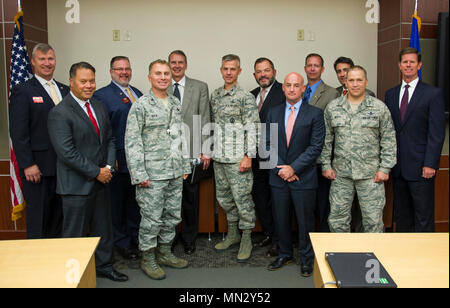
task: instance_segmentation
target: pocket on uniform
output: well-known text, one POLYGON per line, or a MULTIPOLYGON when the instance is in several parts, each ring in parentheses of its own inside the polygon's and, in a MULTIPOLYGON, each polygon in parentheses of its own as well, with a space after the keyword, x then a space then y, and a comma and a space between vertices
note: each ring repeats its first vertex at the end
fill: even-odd
POLYGON ((166 124, 165 120, 161 115, 157 114, 149 114, 146 118, 146 126, 153 127, 158 126, 162 126, 166 124))
POLYGON ((379 126, 379 121, 377 120, 363 120, 361 124, 362 127, 373 128, 378 128, 379 126))
POLYGON ((345 120, 343 119, 333 119, 331 122, 331 126, 334 127, 344 127, 345 125, 345 120))

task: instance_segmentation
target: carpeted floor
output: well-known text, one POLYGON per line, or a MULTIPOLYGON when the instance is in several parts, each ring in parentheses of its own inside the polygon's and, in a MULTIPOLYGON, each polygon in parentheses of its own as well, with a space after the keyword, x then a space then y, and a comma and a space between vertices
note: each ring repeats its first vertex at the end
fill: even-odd
MULTIPOLYGON (((261 248, 257 247, 253 248, 251 257, 246 263, 239 263, 236 259, 238 253, 239 247, 238 245, 223 252, 216 252, 214 248, 215 244, 224 239, 222 233, 211 233, 209 238, 208 234, 200 234, 197 239, 196 244, 196 251, 191 255, 186 255, 184 252, 183 246, 180 241, 175 248, 174 254, 179 257, 186 259, 189 263, 190 267, 195 268, 218 268, 241 267, 265 267, 276 258, 265 257, 265 254, 269 247, 265 247, 261 248)), ((119 254, 115 253, 115 259, 116 261, 114 265, 117 270, 124 269, 138 269, 139 267, 140 261, 131 261, 123 259, 119 254)), ((254 243, 262 240, 263 235, 259 233, 252 233, 252 240, 254 243)), ((294 251, 296 251, 298 247, 294 246, 294 251)), ((296 263, 298 264, 299 259, 297 256, 296 263)))

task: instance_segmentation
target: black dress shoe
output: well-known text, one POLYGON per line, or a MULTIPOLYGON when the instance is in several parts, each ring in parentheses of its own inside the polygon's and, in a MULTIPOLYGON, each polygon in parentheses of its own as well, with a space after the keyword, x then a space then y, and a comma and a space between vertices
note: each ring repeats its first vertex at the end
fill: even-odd
POLYGON ((109 279, 113 281, 120 282, 124 282, 129 280, 128 276, 117 271, 113 269, 112 270, 106 271, 97 270, 96 275, 97 273, 97 277, 100 277, 109 279))
POLYGON ((194 253, 196 249, 196 247, 195 242, 191 242, 193 243, 184 243, 184 250, 185 254, 190 255, 194 253))
POLYGON ((277 270, 284 266, 284 265, 292 263, 293 259, 292 257, 278 257, 274 262, 270 263, 267 267, 268 270, 272 271, 277 270))
POLYGON ((279 248, 277 244, 273 245, 272 245, 270 249, 266 252, 266 256, 269 257, 276 257, 278 256, 279 248))
POLYGON ((310 277, 312 275, 313 271, 313 266, 303 265, 301 265, 301 276, 306 277, 310 277))
POLYGON ((255 246, 260 247, 264 247, 269 245, 272 244, 272 238, 269 236, 265 237, 262 241, 256 243, 255 246))

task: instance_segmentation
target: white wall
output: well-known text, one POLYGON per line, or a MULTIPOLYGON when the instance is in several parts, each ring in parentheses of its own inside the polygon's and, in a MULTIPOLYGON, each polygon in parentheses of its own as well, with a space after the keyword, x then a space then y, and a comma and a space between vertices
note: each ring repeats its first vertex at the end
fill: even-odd
POLYGON ((211 91, 223 84, 219 70, 222 55, 233 53, 240 55, 243 69, 239 83, 249 91, 256 86, 252 74, 255 59, 262 56, 272 59, 278 71, 278 80, 282 82, 285 75, 294 70, 305 76, 303 68, 305 56, 313 51, 324 56, 326 70, 322 77, 325 82, 333 86, 339 86, 333 68, 333 61, 340 56, 348 56, 368 70, 369 88, 376 91, 377 47, 377 25, 366 23, 365 17, 368 10, 365 6, 366 0, 318 0, 314 1, 298 0, 229 0, 225 1, 211 0, 172 1, 162 0, 80 0, 80 24, 70 24, 66 22, 66 13, 71 9, 65 7, 66 0, 48 0, 48 18, 49 42, 56 50, 57 62, 56 79, 68 84, 68 71, 71 64, 80 61, 88 61, 97 68, 97 88, 110 83, 109 62, 114 55, 125 55, 130 58, 133 71, 132 84, 144 91, 150 89, 147 77, 149 63, 158 58, 166 59, 171 50, 183 49, 188 57, 188 76, 207 82, 211 91), (121 30, 121 41, 113 42, 112 29, 121 30), (297 29, 305 29, 305 41, 297 41, 297 29), (132 41, 123 41, 127 29, 132 33, 132 41), (309 30, 314 33, 315 41, 308 41, 309 30))

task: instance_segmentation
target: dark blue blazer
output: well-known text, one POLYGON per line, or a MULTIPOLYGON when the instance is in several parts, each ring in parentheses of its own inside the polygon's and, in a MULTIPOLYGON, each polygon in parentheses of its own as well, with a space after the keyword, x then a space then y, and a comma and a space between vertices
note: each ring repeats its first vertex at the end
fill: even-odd
MULTIPOLYGON (((53 101, 45 89, 37 79, 34 77, 26 82, 12 88, 10 99, 9 114, 10 134, 13 146, 18 163, 21 177, 24 177, 23 170, 28 167, 37 164, 43 176, 56 176, 56 154, 50 140, 48 132, 47 123, 48 114, 55 105, 53 101)), ((63 99, 69 92, 69 87, 63 84, 56 82, 63 99)))
MULTIPOLYGON (((116 151, 116 158, 118 162, 118 172, 124 173, 128 173, 126 162, 124 147, 124 140, 126 125, 128 114, 132 104, 125 93, 115 84, 112 82, 108 85, 98 90, 94 93, 93 97, 102 102, 105 106, 108 112, 113 131, 113 135, 115 139, 116 151)), ((136 100, 143 95, 137 88, 130 86, 137 96, 136 100)))
MULTIPOLYGON (((267 118, 267 123, 275 123, 278 127, 278 139, 277 150, 278 152, 277 165, 290 165, 295 171, 300 180, 289 183, 280 178, 277 173, 279 169, 275 168, 270 171, 270 176, 269 181, 270 185, 281 188, 288 186, 291 190, 297 190, 316 189, 318 185, 317 172, 316 170, 317 160, 321 153, 325 136, 325 127, 322 109, 303 103, 302 103, 294 125, 289 147, 287 148, 285 125, 285 114, 286 104, 282 104, 271 108, 268 113, 267 118)), ((267 148, 268 152, 270 148, 270 138, 267 138, 267 148)), ((267 129, 271 127, 268 124, 267 129)), ((267 136, 270 135, 268 130, 267 136)))
POLYGON ((445 117, 443 97, 441 89, 429 85, 419 81, 409 103, 405 116, 404 122, 401 124, 399 105, 400 85, 387 91, 385 97, 385 102, 391 113, 396 132, 397 144, 397 163, 392 171, 394 177, 399 177, 401 174, 406 181, 422 181, 422 170, 423 166, 439 169, 441 153, 445 136, 445 117))

